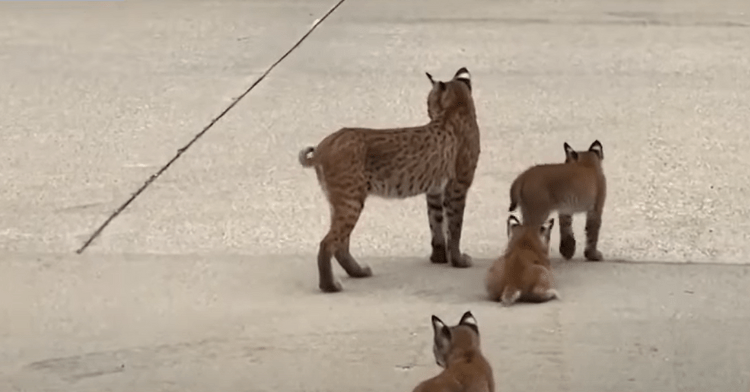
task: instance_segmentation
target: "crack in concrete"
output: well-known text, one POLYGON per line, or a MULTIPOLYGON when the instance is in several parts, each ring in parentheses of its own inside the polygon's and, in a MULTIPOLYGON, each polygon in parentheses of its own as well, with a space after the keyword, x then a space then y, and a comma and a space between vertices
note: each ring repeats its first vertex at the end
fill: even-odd
POLYGON ((122 204, 96 229, 76 252, 78 254, 82 254, 89 246, 119 214, 123 212, 139 195, 160 176, 190 148, 195 143, 222 118, 247 95, 279 64, 299 46, 301 45, 314 30, 346 0, 339 0, 320 18, 315 20, 306 33, 289 49, 278 59, 257 79, 241 94, 232 101, 226 108, 198 133, 185 145, 177 150, 176 154, 164 165, 155 173, 150 176, 138 190, 131 195, 129 199, 122 204))

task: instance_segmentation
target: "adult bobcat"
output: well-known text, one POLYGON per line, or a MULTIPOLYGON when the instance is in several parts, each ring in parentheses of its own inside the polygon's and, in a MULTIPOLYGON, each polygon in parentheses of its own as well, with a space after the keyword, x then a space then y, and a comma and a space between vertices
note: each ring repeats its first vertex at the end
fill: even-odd
POLYGON ((495 392, 493 369, 481 352, 478 325, 471 311, 466 311, 457 326, 447 327, 437 316, 433 315, 432 320, 434 335, 433 351, 436 362, 443 370, 440 374, 424 381, 417 385, 413 392, 495 392))
POLYGON ((586 247, 584 253, 585 258, 590 261, 603 261, 603 255, 597 248, 603 210, 607 192, 606 181, 602 166, 603 156, 603 147, 597 139, 591 145, 587 151, 575 151, 565 142, 566 163, 536 165, 521 173, 514 181, 510 189, 510 204, 509 211, 514 211, 518 205, 521 209, 524 225, 541 226, 551 212, 558 210, 561 237, 559 251, 566 260, 574 256, 576 244, 572 228, 572 214, 586 212, 586 247))
POLYGON ((432 250, 430 260, 434 263, 450 263, 455 267, 469 267, 472 259, 459 251, 466 197, 474 177, 480 151, 480 136, 476 117, 469 71, 462 66, 449 82, 436 81, 427 73, 433 87, 426 98, 430 122, 425 125, 406 128, 384 129, 344 128, 326 137, 315 147, 307 147, 299 152, 299 162, 304 167, 313 167, 331 208, 331 222, 329 231, 320 244, 318 256, 319 288, 325 292, 341 291, 341 284, 332 274, 331 257, 335 258, 350 277, 367 277, 372 275, 370 267, 364 264, 360 265, 349 252, 350 235, 357 222, 368 196, 374 195, 386 198, 406 198, 426 193, 432 250))
POLYGON ((509 306, 519 300, 530 302, 545 302, 555 298, 559 298, 557 291, 552 288, 553 280, 549 257, 549 244, 552 227, 554 226, 554 218, 549 219, 543 226, 531 226, 527 224, 522 225, 514 215, 510 215, 507 221, 508 244, 504 253, 488 270, 485 282, 487 291, 491 300, 496 301, 501 300, 505 306, 509 306))

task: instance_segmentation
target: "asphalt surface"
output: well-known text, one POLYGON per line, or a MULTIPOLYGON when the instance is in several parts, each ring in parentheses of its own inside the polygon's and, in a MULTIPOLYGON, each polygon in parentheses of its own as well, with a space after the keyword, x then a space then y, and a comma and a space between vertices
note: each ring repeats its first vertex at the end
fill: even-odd
MULTIPOLYGON (((0 232, 0 391, 407 391, 439 370, 432 359, 430 314, 452 323, 470 308, 480 323, 483 349, 494 368, 498 391, 750 391, 749 180, 750 6, 741 0, 699 1, 546 2, 346 0, 300 45, 139 194, 80 255, 75 253, 110 216, 296 43, 336 3, 332 1, 167 1, 155 2, 0 2, 0 232), (429 234, 424 198, 397 201, 370 199, 352 237, 352 255, 373 267, 374 277, 358 280, 342 277, 344 292, 328 295, 318 292, 315 255, 328 224, 328 207, 312 172, 298 166, 297 151, 343 126, 392 127, 426 123, 427 71, 444 80, 464 65, 472 73, 483 151, 467 208, 461 248, 475 258, 475 267, 463 270, 429 264, 429 234), (562 300, 507 308, 484 300, 482 282, 487 267, 504 250, 509 182, 530 164, 564 160, 563 142, 585 149, 595 138, 603 142, 609 191, 601 234, 602 263, 584 263, 581 244, 573 261, 559 261, 557 231, 552 235, 553 268, 562 300)), ((573 222, 579 242, 583 239, 583 216, 573 222)))

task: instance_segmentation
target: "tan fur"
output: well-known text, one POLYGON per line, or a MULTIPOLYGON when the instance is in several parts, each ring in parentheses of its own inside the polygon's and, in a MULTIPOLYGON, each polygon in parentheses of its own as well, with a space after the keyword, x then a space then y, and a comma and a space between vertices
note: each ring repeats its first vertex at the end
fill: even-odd
POLYGON ((360 265, 349 252, 350 235, 358 220, 367 197, 371 195, 399 199, 426 194, 432 242, 431 261, 435 263, 450 263, 455 267, 467 267, 471 265, 470 256, 460 253, 460 241, 466 197, 473 180, 480 151, 480 142, 469 73, 462 67, 449 82, 436 81, 428 74, 432 88, 426 100, 430 122, 425 125, 406 128, 384 129, 344 128, 326 137, 315 147, 307 147, 299 152, 299 162, 304 167, 314 167, 319 182, 328 200, 331 210, 331 227, 321 242, 318 255, 319 287, 324 292, 341 291, 341 284, 334 278, 331 267, 331 256, 335 257, 350 277, 367 277, 373 274, 367 265, 360 265))
POLYGON ((432 320, 434 335, 433 353, 437 364, 444 369, 441 373, 420 383, 414 388, 413 392, 495 392, 493 369, 481 352, 478 326, 474 317, 468 310, 456 326, 448 327, 437 317, 433 315, 432 320))
POLYGON ((597 139, 592 144, 587 151, 574 151, 566 142, 564 146, 566 157, 565 163, 536 165, 521 173, 514 181, 510 189, 510 212, 520 206, 524 224, 540 226, 553 211, 558 211, 561 238, 560 243, 560 253, 565 259, 569 259, 574 255, 576 246, 572 228, 572 218, 573 214, 586 212, 587 216, 586 227, 586 245, 584 256, 589 261, 603 261, 603 255, 597 248, 603 210, 607 192, 606 181, 602 166, 603 156, 603 147, 597 139))
POLYGON ((538 302, 545 302, 560 296, 553 287, 553 280, 549 257, 549 242, 554 219, 550 219, 543 226, 535 226, 521 225, 517 218, 511 214, 507 222, 508 244, 503 255, 495 261, 488 271, 485 282, 486 289, 490 299, 494 301, 500 301, 508 307, 517 301, 538 302))

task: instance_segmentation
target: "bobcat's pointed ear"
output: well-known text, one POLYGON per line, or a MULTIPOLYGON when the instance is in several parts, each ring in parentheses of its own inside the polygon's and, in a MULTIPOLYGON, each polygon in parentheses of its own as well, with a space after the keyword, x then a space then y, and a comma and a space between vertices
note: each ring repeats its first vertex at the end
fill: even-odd
POLYGON ((450 342, 451 338, 451 334, 450 329, 446 326, 442 320, 436 316, 432 314, 432 323, 434 335, 434 341, 438 346, 442 346, 450 342))
POLYGON ((425 72, 426 75, 433 86, 436 82, 434 80, 432 76, 429 72, 425 72))
POLYGON ((472 85, 471 87, 471 76, 467 68, 463 67, 458 70, 454 76, 454 79, 465 83, 468 87, 471 92, 472 85))
POLYGON ((603 160, 603 147, 601 143, 597 140, 595 140, 591 145, 589 148, 589 151, 594 153, 597 154, 600 160, 603 160))
POLYGON ((551 218, 543 224, 540 229, 540 234, 545 240, 548 243, 550 240, 552 229, 554 226, 554 218, 551 218))
POLYGON ((431 318, 433 329, 436 335, 444 328, 446 328, 446 326, 442 320, 438 317, 434 315, 433 314, 431 318))
POLYGON ((507 221, 507 236, 510 237, 514 228, 515 228, 521 224, 516 216, 511 214, 508 218, 507 221))
POLYGON ((476 334, 479 334, 478 325, 477 321, 471 312, 472 311, 468 311, 463 314, 461 319, 458 325, 462 325, 470 327, 474 330, 476 334))
POLYGON ((566 142, 564 144, 564 148, 566 156, 566 162, 572 160, 572 161, 576 161, 578 159, 578 155, 576 151, 566 142))

